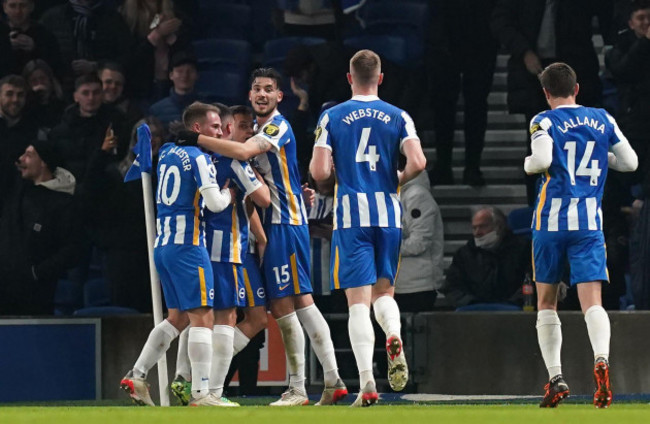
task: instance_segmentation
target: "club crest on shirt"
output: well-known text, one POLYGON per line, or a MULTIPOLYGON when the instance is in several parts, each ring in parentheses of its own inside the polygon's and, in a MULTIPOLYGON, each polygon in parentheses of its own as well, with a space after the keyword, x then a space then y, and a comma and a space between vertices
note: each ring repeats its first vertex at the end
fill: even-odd
POLYGON ((266 134, 273 137, 279 134, 280 130, 278 126, 274 124, 270 124, 265 127, 264 132, 266 134))

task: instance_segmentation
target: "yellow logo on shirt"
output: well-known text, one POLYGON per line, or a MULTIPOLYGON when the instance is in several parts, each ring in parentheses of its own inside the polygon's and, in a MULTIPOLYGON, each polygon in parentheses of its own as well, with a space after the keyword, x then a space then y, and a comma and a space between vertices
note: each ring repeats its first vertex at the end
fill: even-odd
POLYGON ((530 129, 530 133, 531 135, 540 130, 540 125, 538 124, 534 124, 530 129))
POLYGON ((316 140, 320 139, 323 129, 320 125, 315 131, 315 138, 316 140))
POLYGON ((279 127, 277 125, 273 124, 270 124, 266 126, 264 130, 264 133, 272 137, 278 135, 280 131, 279 127))

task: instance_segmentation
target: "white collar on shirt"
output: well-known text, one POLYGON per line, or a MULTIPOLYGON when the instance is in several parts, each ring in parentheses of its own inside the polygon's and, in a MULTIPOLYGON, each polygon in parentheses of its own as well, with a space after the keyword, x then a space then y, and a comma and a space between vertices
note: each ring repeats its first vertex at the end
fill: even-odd
POLYGON ((355 100, 360 101, 367 102, 379 100, 378 96, 372 95, 354 95, 351 100, 355 100))
POLYGON ((568 104, 566 105, 559 105, 555 108, 577 108, 582 106, 578 104, 568 104))

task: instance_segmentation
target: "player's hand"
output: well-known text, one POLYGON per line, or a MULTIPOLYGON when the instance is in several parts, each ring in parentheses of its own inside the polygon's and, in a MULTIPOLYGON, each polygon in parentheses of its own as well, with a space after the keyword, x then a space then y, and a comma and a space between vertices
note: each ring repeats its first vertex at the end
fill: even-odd
POLYGON ((261 263, 263 259, 267 245, 267 242, 265 241, 258 241, 257 244, 257 249, 259 258, 261 263))
POLYGON ((15 31, 10 32, 10 40, 13 50, 21 50, 25 51, 30 52, 34 50, 35 44, 33 39, 27 35, 18 33, 15 31))
POLYGON ((198 146, 198 141, 199 133, 198 133, 184 129, 179 130, 174 139, 174 143, 177 145, 186 147, 189 146, 198 146))
POLYGON ((291 89, 294 94, 300 101, 298 108, 298 110, 305 111, 309 108, 309 96, 307 91, 299 86, 296 82, 294 77, 290 77, 290 83, 291 89))
POLYGON ((308 183, 306 183, 302 185, 302 193, 305 204, 306 207, 310 208, 312 207, 315 200, 315 190, 309 188, 308 183))
POLYGON ((531 50, 528 50, 524 55, 524 63, 527 69, 531 74, 536 75, 540 74, 543 70, 541 63, 538 56, 531 50))

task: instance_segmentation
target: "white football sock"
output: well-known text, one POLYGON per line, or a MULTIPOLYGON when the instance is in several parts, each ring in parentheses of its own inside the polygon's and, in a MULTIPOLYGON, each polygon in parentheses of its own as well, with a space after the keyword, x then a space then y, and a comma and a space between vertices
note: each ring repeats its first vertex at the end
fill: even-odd
POLYGON ((556 311, 551 309, 545 309, 538 312, 537 317, 536 330, 537 328, 538 341, 543 358, 549 374, 549 380, 555 376, 562 373, 561 368, 561 349, 562 341, 561 322, 556 311))
POLYGON ((304 334, 298 318, 295 312, 276 319, 276 321, 280 329, 288 361, 288 365, 290 377, 289 386, 306 392, 305 387, 305 343, 304 334))
POLYGON ((376 320, 383 330, 387 339, 392 336, 397 336, 401 339, 401 325, 399 308, 393 297, 389 296, 381 296, 373 303, 373 307, 376 320))
POLYGON ((594 305, 587 310, 584 317, 586 324, 595 359, 602 357, 607 360, 609 359, 609 355, 611 331, 609 318, 607 313, 603 307, 599 305, 594 305))
POLYGON ((191 381, 191 373, 190 362, 188 354, 188 346, 189 326, 180 333, 178 341, 178 349, 176 363, 176 367, 175 376, 179 376, 183 377, 187 381, 191 381))
POLYGON ((234 356, 244 349, 248 344, 251 340, 237 327, 235 327, 234 330, 233 352, 233 356, 234 356))
POLYGON ((232 360, 233 352, 234 328, 227 325, 215 325, 213 331, 213 348, 212 361, 210 375, 210 392, 214 394, 220 398, 223 393, 224 382, 232 360))
POLYGON ((150 333, 146 342, 133 368, 134 374, 137 377, 145 378, 148 372, 162 357, 168 349, 171 343, 179 334, 178 330, 167 320, 164 320, 156 326, 150 333))
POLYGON ((191 363, 192 381, 192 397, 196 399, 201 398, 208 395, 209 391, 209 381, 212 353, 212 329, 201 327, 191 327, 189 331, 188 342, 188 355, 191 363))
POLYGON ((311 345, 323 368, 324 374, 324 382, 326 386, 334 386, 339 377, 337 364, 329 326, 320 311, 315 304, 313 304, 295 311, 310 340, 311 345))
POLYGON ((370 310, 365 304, 352 304, 349 308, 348 328, 351 345, 358 367, 360 378, 360 388, 363 389, 368 381, 374 381, 372 370, 373 364, 373 357, 375 338, 374 331, 370 317, 370 310))

